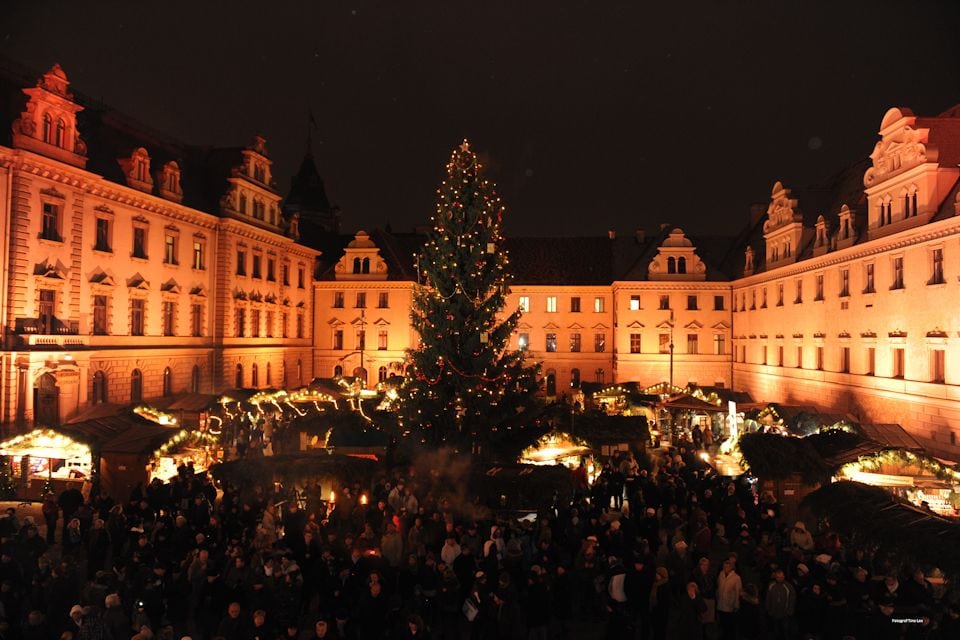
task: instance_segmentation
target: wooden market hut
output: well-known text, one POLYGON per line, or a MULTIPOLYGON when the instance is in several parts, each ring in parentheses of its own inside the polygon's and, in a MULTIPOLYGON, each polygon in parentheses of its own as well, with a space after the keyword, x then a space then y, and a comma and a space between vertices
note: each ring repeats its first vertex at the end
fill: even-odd
POLYGON ((769 433, 749 433, 740 437, 739 446, 743 459, 751 473, 758 478, 760 492, 770 491, 782 505, 785 521, 795 520, 798 515, 800 504, 804 497, 829 481, 832 471, 809 440, 769 433))

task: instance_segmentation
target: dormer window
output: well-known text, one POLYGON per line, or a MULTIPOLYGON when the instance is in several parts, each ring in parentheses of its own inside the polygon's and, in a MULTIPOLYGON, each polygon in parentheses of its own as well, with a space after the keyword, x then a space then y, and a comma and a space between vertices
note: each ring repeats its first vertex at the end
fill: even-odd
MULTIPOLYGON (((141 182, 146 182, 149 174, 149 159, 145 154, 137 153, 134 159, 135 178, 141 182)), ((59 124, 58 129, 59 131, 59 124)))
POLYGON ((42 137, 44 142, 51 144, 53 144, 53 126, 52 117, 48 114, 44 114, 43 119, 43 124, 42 137))
POLYGON ((256 163, 253 170, 253 176, 256 181, 263 183, 265 183, 265 170, 262 164, 256 163))

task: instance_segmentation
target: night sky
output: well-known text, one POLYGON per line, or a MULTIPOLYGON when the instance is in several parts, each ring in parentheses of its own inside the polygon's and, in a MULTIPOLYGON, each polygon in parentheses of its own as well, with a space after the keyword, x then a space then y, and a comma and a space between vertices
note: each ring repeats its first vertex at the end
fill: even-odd
POLYGON ((797 187, 820 181, 871 152, 881 118, 889 106, 908 106, 919 114, 934 115, 960 101, 960 2, 862 0, 733 2, 726 0, 669 3, 566 0, 454 1, 448 0, 159 2, 6 2, 0 54, 41 72, 59 61, 78 91, 103 101, 160 130, 194 144, 244 145, 257 130, 267 135, 280 190, 285 193, 305 150, 310 108, 316 116, 315 155, 331 201, 343 207, 344 231, 389 224, 398 232, 429 221, 437 186, 451 149, 467 135, 487 165, 507 205, 506 230, 510 235, 602 235, 610 227, 623 233, 669 221, 699 233, 733 233, 745 223, 750 202, 765 201, 775 179, 797 187))

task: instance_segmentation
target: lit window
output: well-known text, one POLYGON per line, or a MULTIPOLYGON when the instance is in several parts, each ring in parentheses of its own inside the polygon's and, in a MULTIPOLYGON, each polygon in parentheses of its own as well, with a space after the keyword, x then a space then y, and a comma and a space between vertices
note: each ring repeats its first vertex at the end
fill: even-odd
POLYGON ((193 249, 192 268, 196 270, 205 270, 204 242, 197 240, 193 241, 193 249))
POLYGON ((572 333, 570 336, 570 352, 581 352, 581 333, 572 333))
POLYGON ((546 300, 546 311, 549 313, 555 313, 557 310, 557 298, 554 296, 548 296, 546 300))
POLYGON ((605 333, 595 333, 595 346, 594 351, 599 353, 605 351, 605 333))
POLYGON ((604 297, 595 297, 594 304, 594 312, 600 313, 604 312, 604 297))
POLYGON ((629 310, 633 311, 637 311, 641 309, 640 300, 640 295, 631 295, 629 305, 629 310))
POLYGON ((529 333, 520 333, 518 337, 518 350, 526 350, 529 345, 529 333))
POLYGON ((174 265, 178 264, 177 255, 177 240, 175 235, 167 234, 165 235, 164 254, 164 263, 167 264, 174 265))
POLYGON ((530 305, 530 301, 528 296, 519 296, 519 310, 524 313, 529 312, 530 305))
POLYGON ((556 333, 547 333, 545 343, 545 350, 548 352, 556 352, 557 348, 557 337, 556 333))

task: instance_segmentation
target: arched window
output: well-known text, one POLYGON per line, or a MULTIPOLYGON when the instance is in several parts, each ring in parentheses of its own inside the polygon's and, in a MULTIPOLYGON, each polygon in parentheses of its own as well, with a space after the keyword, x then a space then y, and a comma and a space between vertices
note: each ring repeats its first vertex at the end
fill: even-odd
POLYGON ((556 372, 553 370, 549 370, 546 375, 545 385, 546 387, 546 396, 556 396, 556 372))
POLYGON ((44 114, 43 118, 42 129, 42 138, 44 142, 52 144, 53 142, 53 124, 51 116, 48 114, 44 114))
POLYGON ((91 400, 92 404, 98 404, 107 402, 107 395, 106 374, 102 371, 98 371, 94 373, 93 379, 92 396, 91 400))
POLYGON ((271 364, 269 361, 266 365, 266 383, 267 387, 272 387, 272 377, 271 364))
POLYGON ((143 385, 142 374, 139 369, 134 369, 131 373, 131 382, 130 401, 133 403, 137 403, 142 401, 142 391, 143 385))
POLYGON ((251 388, 259 388, 258 369, 258 364, 254 363, 251 368, 251 388))
POLYGON ((387 369, 384 365, 378 368, 378 382, 381 383, 385 382, 387 378, 387 369))
POLYGON ((677 273, 682 274, 686 273, 686 257, 679 257, 677 263, 677 273))
POLYGON ((572 368, 571 371, 571 380, 570 384, 571 388, 579 388, 581 379, 580 372, 579 368, 572 368))
POLYGON ((243 366, 240 362, 236 365, 235 378, 235 387, 239 389, 239 388, 243 388, 244 384, 243 366))
POLYGON ((365 274, 369 274, 370 272, 370 259, 368 258, 363 258, 362 263, 362 273, 365 274))
POLYGON ((334 367, 333 376, 336 377, 342 377, 343 373, 343 368, 341 365, 337 365, 334 367))
POLYGON ((162 393, 164 397, 169 397, 172 393, 172 372, 170 368, 166 367, 163 372, 163 391, 162 393))
POLYGON ((359 378, 362 382, 363 386, 366 386, 367 380, 367 372, 365 368, 358 367, 353 370, 353 378, 359 378))
POLYGON ((65 143, 65 132, 66 126, 64 121, 61 117, 57 122, 55 132, 54 140, 54 144, 59 147, 63 147, 65 143))
POLYGON ((359 257, 355 257, 353 261, 353 274, 357 274, 361 273, 361 260, 359 257))
POLYGON ((192 369, 191 376, 191 393, 200 393, 200 369, 198 365, 194 365, 192 369))
POLYGON ((675 258, 671 256, 667 260, 667 268, 668 274, 672 274, 676 273, 676 262, 675 258))

